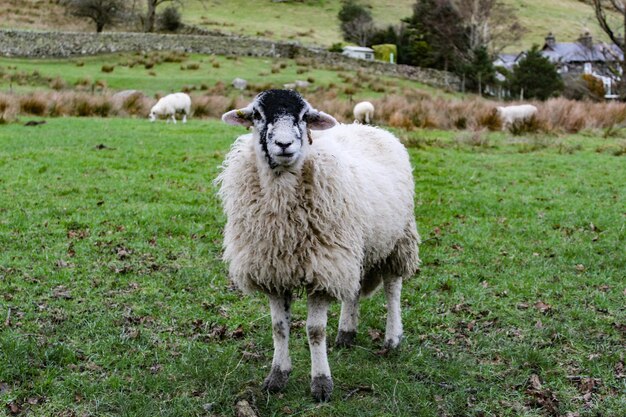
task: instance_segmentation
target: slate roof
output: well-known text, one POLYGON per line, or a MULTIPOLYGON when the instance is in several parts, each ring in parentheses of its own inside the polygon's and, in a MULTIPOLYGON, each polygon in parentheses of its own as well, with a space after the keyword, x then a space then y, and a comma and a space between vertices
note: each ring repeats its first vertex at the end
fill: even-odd
POLYGON ((599 44, 594 44, 591 49, 578 42, 572 42, 570 43, 556 43, 552 46, 545 44, 541 53, 553 62, 601 62, 614 61, 617 59, 621 60, 623 56, 621 51, 615 45, 599 44))

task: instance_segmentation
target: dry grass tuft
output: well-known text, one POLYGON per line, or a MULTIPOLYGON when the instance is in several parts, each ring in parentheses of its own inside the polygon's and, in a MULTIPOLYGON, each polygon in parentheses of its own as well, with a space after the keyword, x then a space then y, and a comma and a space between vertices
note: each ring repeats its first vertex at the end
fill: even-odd
POLYGON ((110 73, 114 71, 115 67, 115 65, 110 65, 104 64, 106 65, 102 65, 101 70, 102 72, 106 73, 110 73))
POLYGON ((34 93, 26 96, 21 97, 19 100, 20 112, 22 113, 39 116, 42 116, 46 114, 47 102, 41 95, 42 94, 34 93))

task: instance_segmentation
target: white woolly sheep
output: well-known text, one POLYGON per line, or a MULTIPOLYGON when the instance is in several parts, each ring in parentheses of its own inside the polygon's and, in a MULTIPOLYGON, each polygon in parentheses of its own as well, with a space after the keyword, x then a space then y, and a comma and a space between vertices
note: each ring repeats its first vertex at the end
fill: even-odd
POLYGON ((232 85, 233 87, 239 90, 243 90, 246 89, 247 85, 247 81, 245 79, 239 78, 235 78, 234 80, 233 78, 232 85))
POLYGON ((275 392, 285 388, 291 368, 288 346, 292 295, 302 290, 307 293, 308 318, 306 327, 311 356, 311 393, 317 401, 329 401, 333 386, 326 350, 327 309, 332 298, 342 302, 336 345, 351 346, 356 338, 359 298, 372 294, 383 282, 387 303, 385 347, 396 348, 402 339, 400 300, 402 280, 415 274, 419 262, 418 251, 419 237, 414 216, 414 181, 407 151, 394 135, 381 129, 357 124, 338 125, 334 118, 313 108, 296 91, 270 90, 261 93, 247 107, 225 113, 222 118, 226 123, 252 127, 252 133, 241 136, 236 140, 226 157, 216 182, 227 219, 224 231, 224 259, 229 265, 229 276, 238 287, 248 293, 258 290, 267 294, 270 306, 274 346, 272 368, 263 385, 264 389, 275 392))
POLYGON ((518 105, 508 106, 504 107, 500 106, 495 109, 502 123, 502 129, 504 130, 511 127, 514 123, 519 122, 525 121, 533 117, 537 113, 538 109, 533 105, 526 104, 522 105, 518 105))
POLYGON ((372 103, 367 101, 363 101, 358 103, 354 106, 353 113, 355 120, 355 122, 369 124, 372 122, 374 113, 374 107, 372 103))
POLYGON ((154 122, 158 116, 168 116, 167 120, 168 124, 171 116, 173 123, 176 123, 175 113, 183 113, 182 123, 186 123, 187 117, 190 113, 191 103, 191 98, 186 93, 174 93, 165 96, 158 100, 158 101, 151 109, 149 116, 150 121, 154 122))

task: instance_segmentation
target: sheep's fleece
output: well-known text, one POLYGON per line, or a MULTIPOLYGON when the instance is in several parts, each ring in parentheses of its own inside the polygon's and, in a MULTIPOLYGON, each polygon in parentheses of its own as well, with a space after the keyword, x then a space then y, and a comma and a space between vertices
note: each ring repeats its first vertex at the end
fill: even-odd
POLYGON ((312 132, 312 144, 305 140, 306 154, 298 172, 284 171, 278 174, 271 171, 266 162, 256 155, 253 134, 240 135, 226 157, 221 172, 216 181, 221 187, 219 192, 228 219, 224 232, 224 259, 229 263, 230 277, 239 288, 247 292, 259 290, 278 294, 305 288, 309 291, 323 291, 340 300, 346 300, 360 293, 365 296, 377 287, 381 280, 366 278, 380 270, 407 278, 415 273, 418 266, 418 237, 414 215, 414 185, 408 153, 395 136, 381 129, 363 125, 338 125, 328 130, 312 132), (389 256, 395 248, 395 256, 389 256))

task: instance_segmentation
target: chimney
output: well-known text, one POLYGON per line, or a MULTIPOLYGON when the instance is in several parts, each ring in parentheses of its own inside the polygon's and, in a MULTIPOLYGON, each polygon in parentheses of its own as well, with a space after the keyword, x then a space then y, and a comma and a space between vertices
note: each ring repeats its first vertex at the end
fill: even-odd
POLYGON ((585 47, 589 49, 593 49, 593 40, 591 35, 589 32, 585 32, 578 40, 579 43, 585 47))
POLYGON ((551 31, 545 38, 545 42, 548 47, 552 49, 554 48, 556 44, 556 40, 555 37, 551 31))

